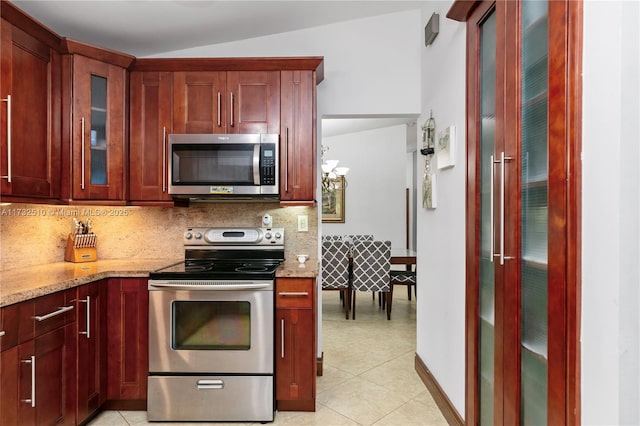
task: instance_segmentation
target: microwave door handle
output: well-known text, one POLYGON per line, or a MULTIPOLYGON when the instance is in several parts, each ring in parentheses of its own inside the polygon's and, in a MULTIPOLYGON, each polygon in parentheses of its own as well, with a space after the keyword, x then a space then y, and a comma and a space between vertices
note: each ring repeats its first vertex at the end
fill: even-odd
POLYGON ((260 185, 260 156, 261 146, 257 143, 255 146, 254 144, 253 166, 253 172, 254 184, 256 185, 260 185))

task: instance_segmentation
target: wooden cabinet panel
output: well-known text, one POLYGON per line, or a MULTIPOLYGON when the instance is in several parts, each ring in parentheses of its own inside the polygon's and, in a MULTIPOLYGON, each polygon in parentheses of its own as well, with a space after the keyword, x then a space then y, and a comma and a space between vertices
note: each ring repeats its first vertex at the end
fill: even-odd
POLYGON ((0 82, 0 169, 0 195, 11 196, 41 198, 57 198, 60 194, 60 113, 60 79, 61 72, 60 55, 45 44, 3 19, 0 28, 1 43, 0 82))
POLYGON ((227 133, 278 133, 280 126, 280 71, 238 71, 227 73, 227 89, 229 93, 231 106, 227 129, 227 133))
POLYGON ((302 201, 313 202, 315 197, 316 161, 315 88, 315 80, 313 71, 281 71, 281 127, 280 132, 281 146, 280 153, 281 159, 280 184, 281 188, 280 197, 282 201, 302 201))
POLYGON ((227 133, 227 113, 229 103, 226 94, 226 72, 213 72, 199 71, 197 72, 174 72, 174 98, 173 127, 175 133, 227 133))
POLYGON ((109 326, 107 363, 108 367, 108 383, 107 398, 111 408, 146 408, 146 402, 148 367, 148 298, 147 279, 139 278, 119 278, 109 280, 107 290, 108 305, 107 312, 107 322, 109 326))
POLYGON ((280 83, 278 71, 253 71, 219 72, 196 71, 192 72, 174 72, 174 106, 173 125, 175 133, 278 133, 280 125, 280 83))
POLYGON ((77 310, 77 330, 78 334, 77 365, 77 414, 79 424, 95 412, 105 401, 107 390, 107 369, 106 346, 107 339, 106 310, 106 280, 104 280, 78 287, 77 310))
MULTIPOLYGON (((1 375, 1 400, 0 423, 27 425, 54 424, 71 425, 76 424, 75 407, 76 386, 75 382, 76 348, 75 325, 73 318, 64 313, 51 318, 56 318, 55 326, 39 327, 37 336, 2 352, 0 369, 1 375)), ((16 305, 18 312, 33 311, 36 302, 30 301, 16 305)), ((39 306, 48 306, 51 301, 59 300, 59 294, 39 298, 39 306)), ((29 317, 26 325, 21 322, 20 327, 26 327, 32 330, 36 329, 33 318, 29 317)), ((3 308, 3 317, 5 312, 9 308, 3 308)))
MULTIPOLYGON (((130 184, 129 199, 133 201, 171 201, 172 197, 168 193, 168 152, 167 137, 172 132, 173 102, 173 74, 169 72, 132 72, 130 78, 130 146, 129 167, 130 184)), ((183 94, 190 92, 186 89, 183 94)))
POLYGON ((71 168, 72 172, 71 185, 71 195, 73 199, 84 200, 125 200, 124 188, 125 178, 124 157, 125 149, 126 73, 124 68, 79 55, 72 55, 72 94, 72 134, 71 168))
POLYGON ((316 290, 315 279, 309 278, 277 278, 276 283, 276 335, 275 374, 276 400, 278 411, 315 411, 316 367, 316 319, 315 294, 316 290))

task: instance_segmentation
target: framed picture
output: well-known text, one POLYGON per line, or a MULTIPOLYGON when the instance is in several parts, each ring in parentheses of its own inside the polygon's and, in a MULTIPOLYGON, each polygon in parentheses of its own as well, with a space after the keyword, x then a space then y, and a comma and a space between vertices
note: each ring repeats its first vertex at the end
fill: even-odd
POLYGON ((322 223, 345 223, 345 183, 344 176, 333 179, 328 179, 323 181, 322 196, 322 223))
POLYGON ((455 166, 455 126, 450 126, 439 133, 436 147, 437 165, 438 169, 442 169, 455 166))

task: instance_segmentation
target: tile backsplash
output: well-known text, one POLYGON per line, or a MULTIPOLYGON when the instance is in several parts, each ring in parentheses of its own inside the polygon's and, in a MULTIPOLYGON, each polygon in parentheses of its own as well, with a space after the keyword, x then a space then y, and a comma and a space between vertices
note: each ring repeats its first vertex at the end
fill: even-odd
POLYGON ((74 217, 84 221, 90 218, 93 224, 93 230, 98 236, 97 245, 98 259, 174 259, 183 257, 182 235, 187 226, 223 226, 254 227, 261 226, 263 214, 268 213, 273 217, 273 227, 285 227, 285 258, 292 259, 299 253, 309 254, 311 258, 317 258, 318 220, 318 207, 281 207, 279 203, 240 203, 194 203, 189 207, 161 208, 155 207, 64 206, 32 204, 0 204, 0 270, 4 270, 63 261, 67 237, 72 230, 74 217), (308 232, 297 232, 297 215, 306 215, 308 219, 308 232))

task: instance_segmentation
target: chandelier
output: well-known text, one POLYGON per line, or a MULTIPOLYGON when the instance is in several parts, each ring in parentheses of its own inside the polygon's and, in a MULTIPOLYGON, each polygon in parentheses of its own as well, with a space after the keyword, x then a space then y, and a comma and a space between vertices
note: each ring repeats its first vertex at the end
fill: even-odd
POLYGON ((349 167, 338 167, 339 160, 324 160, 324 153, 330 149, 321 144, 321 155, 323 159, 323 162, 321 166, 322 172, 322 187, 323 191, 332 191, 336 189, 338 182, 344 181, 344 185, 346 188, 346 179, 345 177, 349 170, 349 167))

